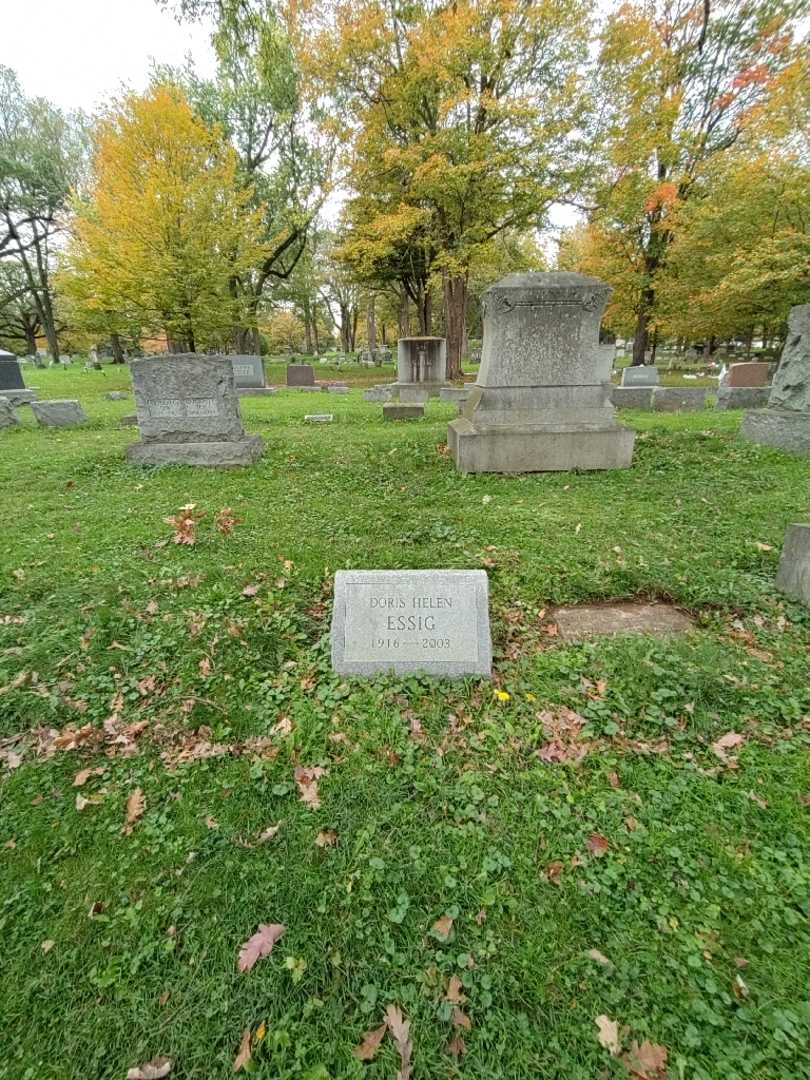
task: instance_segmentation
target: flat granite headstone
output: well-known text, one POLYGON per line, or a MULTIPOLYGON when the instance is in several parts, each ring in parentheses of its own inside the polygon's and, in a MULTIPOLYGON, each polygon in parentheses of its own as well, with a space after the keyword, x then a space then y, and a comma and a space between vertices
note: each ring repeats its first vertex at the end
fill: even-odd
POLYGON ((400 420, 409 420, 422 419, 425 414, 425 409, 424 404, 396 402, 387 402, 383 404, 383 420, 387 421, 400 420))
POLYGON ((239 354, 230 356, 233 367, 235 385, 237 389, 248 388, 265 388, 265 377, 263 361, 260 355, 239 354))
POLYGON ((741 435, 750 441, 798 454, 810 453, 810 303, 792 307, 788 317, 788 333, 779 365, 775 374, 766 408, 749 412, 744 418, 741 427, 741 435))
POLYGON ((18 425, 19 421, 16 415, 12 402, 6 397, 0 395, 0 429, 13 427, 18 425))
POLYGON ((336 572, 331 637, 333 670, 339 674, 368 676, 382 673, 423 674, 452 678, 474 675, 490 678, 492 653, 489 623, 487 574, 482 570, 359 570, 336 572))
POLYGON ((217 466, 249 465, 261 456, 265 445, 260 436, 246 436, 242 423, 230 357, 193 354, 170 354, 140 358, 130 362, 141 439, 127 448, 128 460, 141 464, 163 464, 170 463, 217 466))
POLYGON ((368 389, 364 391, 363 396, 365 401, 374 402, 382 402, 391 401, 394 396, 394 391, 387 386, 376 386, 368 389))
POLYGON ((44 401, 34 401, 30 404, 39 425, 45 427, 69 427, 78 426, 86 423, 88 419, 78 400, 72 399, 59 400, 52 399, 44 401))
POLYGON ((693 622, 687 615, 671 605, 663 604, 643 604, 626 602, 622 603, 589 605, 585 604, 559 608, 552 612, 550 617, 557 625, 560 637, 565 640, 576 640, 597 636, 611 636, 624 633, 662 635, 684 632, 692 628, 693 622))
POLYGON ((508 473, 625 468, 631 465, 635 434, 618 423, 611 400, 610 375, 614 346, 598 342, 601 317, 611 290, 605 283, 575 272, 512 273, 485 291, 483 352, 478 378, 462 408, 461 416, 448 426, 448 444, 457 469, 463 473, 495 472, 508 473))
POLYGON ((790 524, 787 530, 776 580, 776 587, 793 599, 810 607, 810 524, 804 523, 790 524))
POLYGON ((314 376, 314 368, 308 364, 290 364, 287 366, 286 379, 287 385, 299 387, 308 386, 313 386, 315 381, 314 376))
POLYGON ((621 387, 650 387, 659 385, 659 373, 654 365, 636 365, 625 367, 622 372, 621 387))
POLYGON ((333 414, 307 414, 304 418, 306 422, 319 423, 328 423, 332 422, 334 418, 333 414))

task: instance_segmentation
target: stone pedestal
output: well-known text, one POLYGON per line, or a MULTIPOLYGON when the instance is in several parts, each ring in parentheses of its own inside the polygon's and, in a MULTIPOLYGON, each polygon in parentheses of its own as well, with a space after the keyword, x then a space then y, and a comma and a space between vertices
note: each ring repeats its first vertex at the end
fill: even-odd
POLYGON ((790 597, 810 606, 810 523, 791 524, 787 529, 776 582, 776 587, 790 597))
POLYGON ((618 409, 629 408, 648 411, 652 409, 652 397, 654 386, 615 386, 612 390, 611 397, 613 405, 618 409))
POLYGON ((626 468, 631 464, 635 433, 618 425, 611 399, 610 373, 614 346, 599 344, 599 324, 610 290, 603 282, 579 274, 558 272, 511 274, 486 291, 484 299, 484 340, 480 372, 459 417, 448 426, 448 445, 460 472, 520 472, 626 468))
POLYGON ((249 464, 261 457, 264 447, 261 437, 246 435, 242 424, 230 357, 182 354, 147 357, 130 361, 141 440, 127 448, 128 459, 139 464, 180 464, 228 466, 249 464))
POLYGON ((399 338, 397 353, 397 381, 390 386, 393 396, 402 401, 413 403, 424 403, 431 397, 439 397, 442 387, 446 385, 446 339, 438 337, 399 338))
POLYGON ((779 365, 774 377, 766 408, 750 412, 744 417, 740 434, 750 441, 797 454, 810 454, 810 304, 793 306, 788 317, 788 334, 779 365))
POLYGON ((0 389, 0 393, 16 406, 31 404, 37 400, 37 394, 35 388, 19 389, 0 389))

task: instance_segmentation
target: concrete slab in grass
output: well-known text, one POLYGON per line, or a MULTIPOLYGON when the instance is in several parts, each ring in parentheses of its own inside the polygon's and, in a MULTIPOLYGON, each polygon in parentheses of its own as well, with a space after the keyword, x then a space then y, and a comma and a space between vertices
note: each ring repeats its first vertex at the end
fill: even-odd
POLYGON ((626 634, 641 634, 664 635, 687 632, 693 625, 692 618, 671 604, 661 604, 624 602, 611 604, 585 604, 558 608, 551 613, 551 619, 557 624, 560 638, 564 640, 579 640, 585 638, 626 634))

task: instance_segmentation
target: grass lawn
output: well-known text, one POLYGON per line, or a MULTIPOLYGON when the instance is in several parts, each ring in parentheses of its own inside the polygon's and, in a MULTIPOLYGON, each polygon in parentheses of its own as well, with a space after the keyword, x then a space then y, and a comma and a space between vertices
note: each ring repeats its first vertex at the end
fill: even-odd
MULTIPOLYGON (((393 1003, 410 1021, 412 1080, 663 1077, 714 1080, 810 1077, 810 764, 810 611, 783 599, 772 587, 785 527, 810 515, 810 463, 736 441, 740 413, 621 414, 638 432, 633 469, 617 473, 461 477, 442 451, 452 406, 431 401, 423 423, 388 424, 359 391, 318 400, 293 392, 242 401, 247 429, 266 437, 267 454, 250 470, 134 469, 123 457, 137 430, 117 426, 134 403, 105 401, 105 390, 129 388, 127 370, 26 372, 43 397, 80 397, 92 421, 83 430, 39 431, 25 408, 23 429, 0 433, 0 487, 4 525, 0 579, 0 888, 0 1077, 10 1080, 124 1079, 129 1068, 162 1054, 173 1060, 171 1080, 230 1077, 244 1031, 251 1032, 249 1074, 267 1080, 394 1080, 401 1056, 389 1033, 368 1064, 351 1053, 393 1003), (344 680, 330 674, 328 642, 332 573, 340 567, 488 567, 496 668, 495 682, 434 683, 422 679, 344 680), (564 646, 547 618, 555 603, 652 596, 669 598, 696 617, 695 631, 673 640, 632 637, 564 646), (239 949, 262 923, 287 927, 270 954, 240 973, 239 949), (203 512, 195 546, 174 545, 164 518, 190 502, 203 512), (213 520, 227 506, 240 521, 229 536, 216 531, 213 520), (556 738, 569 760, 548 763, 537 753, 556 738), (336 415, 332 425, 306 425, 303 414, 325 408, 336 415), (647 1066, 632 1057, 633 1044, 646 1043, 647 1066)), ((361 374, 363 382, 383 382, 391 368, 361 374)))

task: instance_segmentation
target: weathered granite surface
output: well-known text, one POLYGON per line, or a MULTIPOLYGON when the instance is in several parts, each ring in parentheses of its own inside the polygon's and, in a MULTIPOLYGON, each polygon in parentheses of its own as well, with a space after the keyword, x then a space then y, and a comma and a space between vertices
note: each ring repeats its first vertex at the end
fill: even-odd
POLYGON ((699 411, 706 408, 707 389, 698 387, 669 387, 655 386, 652 390, 652 406, 654 411, 663 412, 676 412, 699 411))
POLYGON ((229 356, 233 367, 235 385, 237 389, 246 388, 265 388, 265 377, 263 361, 261 356, 248 354, 237 354, 229 356))
POLYGON ((290 364, 287 366, 286 381, 288 386, 295 386, 299 387, 308 386, 313 386, 315 381, 314 376, 314 368, 308 364, 290 364))
POLYGON ((376 386, 368 389, 364 391, 363 396, 365 401, 374 402, 384 402, 393 400, 394 392, 387 386, 376 386))
POLYGON ((612 403, 618 409, 630 409, 651 410, 653 386, 613 386, 611 394, 612 403))
POLYGON ((425 413, 424 404, 413 403, 387 402, 383 404, 383 417, 384 421, 399 420, 418 419, 423 418, 425 413))
POLYGON ((361 571, 337 571, 335 576, 334 604, 331 630, 332 668, 339 674, 368 676, 381 673, 422 674, 451 678, 475 675, 490 678, 492 653, 489 623, 487 574, 482 570, 439 570, 361 571))
POLYGON ((0 396, 0 429, 13 427, 18 425, 19 421, 16 415, 12 402, 6 396, 0 396))
POLYGON ((789 314, 787 338, 777 370, 774 376, 767 407, 747 413, 743 420, 740 431, 741 435, 748 440, 796 454, 810 453, 810 304, 793 306, 789 314))
POLYGON ((565 640, 577 640, 597 636, 611 636, 619 634, 644 634, 663 635, 688 631, 693 627, 693 620, 683 612, 669 604, 624 603, 590 605, 586 604, 558 608, 551 613, 550 617, 557 625, 560 637, 565 640))
POLYGON ((273 395, 277 392, 277 388, 272 386, 264 386, 260 387, 238 387, 236 392, 239 398, 246 397, 257 397, 273 395))
POLYGON ((440 389, 439 396, 440 400, 449 402, 462 403, 466 401, 472 388, 471 386, 460 387, 456 386, 445 386, 440 389))
POLYGON ((1 391, 0 392, 16 406, 31 404, 37 400, 36 388, 16 389, 8 388, 1 391))
POLYGON ((730 386, 722 383, 717 390, 716 408, 722 410, 752 408, 761 408, 767 406, 770 390, 769 386, 730 386))
POLYGON ((305 421, 313 423, 331 423, 335 417, 330 413, 325 414, 308 414, 304 416, 305 421))
POLYGON ((431 397, 438 397, 442 387, 446 381, 446 339, 439 337, 408 337, 398 339, 397 352, 397 381, 390 385, 393 396, 401 401, 418 402, 425 402, 431 397))
POLYGON ((776 580, 776 587, 792 598, 810 607, 810 523, 797 523, 789 525, 786 534, 776 580))
POLYGON ((622 371, 621 387, 650 387, 659 385, 659 374, 657 368, 653 365, 635 365, 626 367, 622 371))
POLYGON ((764 362, 746 361, 731 364, 721 383, 721 387, 738 388, 763 388, 768 386, 769 382, 770 364, 764 362))
POLYGON ((582 275, 564 272, 510 274, 493 286, 484 294, 484 333, 481 368, 460 415, 448 428, 448 444, 458 469, 463 472, 523 472, 577 469, 606 469, 630 466, 635 433, 618 425, 611 399, 610 373, 614 347, 599 344, 599 324, 610 290, 606 284, 582 275))
POLYGON ((242 423, 230 357, 193 354, 173 354, 141 358, 130 362, 141 440, 128 447, 127 454, 131 461, 142 464, 238 465, 252 463, 262 454, 264 445, 260 436, 246 436, 242 423))
POLYGON ((45 401, 34 401, 30 403, 38 424, 45 427, 70 427, 82 425, 87 422, 87 417, 78 400, 71 399, 56 400, 52 399, 45 401))

